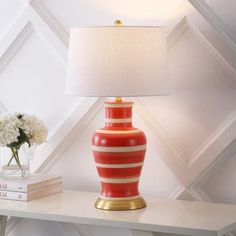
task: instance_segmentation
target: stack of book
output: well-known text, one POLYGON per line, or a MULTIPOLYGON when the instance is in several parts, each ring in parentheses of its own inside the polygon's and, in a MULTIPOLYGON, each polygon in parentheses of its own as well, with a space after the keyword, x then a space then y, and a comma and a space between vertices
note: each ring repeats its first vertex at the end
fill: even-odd
POLYGON ((0 179, 0 199, 14 200, 23 201, 29 201, 33 200, 53 194, 57 193, 62 192, 63 187, 62 178, 61 176, 50 175, 46 174, 34 174, 27 179, 21 180, 14 180, 0 179))

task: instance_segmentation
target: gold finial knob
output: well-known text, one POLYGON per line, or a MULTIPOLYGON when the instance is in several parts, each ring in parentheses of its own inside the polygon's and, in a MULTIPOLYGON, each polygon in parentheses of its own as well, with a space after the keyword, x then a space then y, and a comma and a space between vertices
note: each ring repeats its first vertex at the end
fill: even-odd
POLYGON ((115 96, 115 101, 116 103, 120 103, 124 101, 123 100, 122 97, 118 96, 116 98, 115 96))
POLYGON ((122 26, 122 21, 118 20, 117 19, 114 23, 115 26, 122 26))

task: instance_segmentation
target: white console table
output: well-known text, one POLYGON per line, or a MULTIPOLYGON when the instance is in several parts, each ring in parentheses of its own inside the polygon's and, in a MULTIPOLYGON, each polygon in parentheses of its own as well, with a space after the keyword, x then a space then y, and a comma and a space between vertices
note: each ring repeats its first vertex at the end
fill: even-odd
POLYGON ((123 228, 132 230, 132 234, 136 236, 151 236, 155 232, 180 234, 181 235, 208 236, 221 236, 236 229, 236 205, 204 203, 175 200, 165 200, 145 197, 148 207, 140 210, 127 211, 119 212, 98 210, 94 207, 94 203, 99 194, 96 193, 73 191, 65 191, 62 193, 28 202, 11 201, 5 200, 0 200, 0 215, 1 222, 0 227, 0 236, 5 236, 5 231, 7 218, 12 216, 25 218, 64 222, 76 223, 89 225, 108 226, 123 228))

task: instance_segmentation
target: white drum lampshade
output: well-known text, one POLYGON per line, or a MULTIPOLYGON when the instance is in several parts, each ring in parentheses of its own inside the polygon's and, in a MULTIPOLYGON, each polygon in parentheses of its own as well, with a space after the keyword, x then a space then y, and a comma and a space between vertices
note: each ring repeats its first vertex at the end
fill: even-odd
POLYGON ((132 126, 132 102, 123 101, 121 97, 148 96, 164 95, 169 93, 169 81, 167 65, 167 56, 166 37, 163 28, 159 27, 88 27, 72 28, 70 36, 70 41, 66 87, 66 94, 71 95, 97 97, 117 97, 114 102, 105 102, 106 117, 105 122, 105 127, 97 130, 92 139, 92 147, 93 153, 101 183, 101 189, 100 196, 95 204, 96 208, 104 210, 130 210, 139 209, 145 207, 146 203, 139 193, 138 187, 139 179, 144 160, 146 149, 146 137, 142 131, 132 126))
POLYGON ((71 95, 99 97, 122 96, 148 96, 163 95, 169 93, 169 84, 167 64, 167 57, 166 36, 162 27, 117 27, 84 27, 71 29, 66 88, 66 94, 71 95))

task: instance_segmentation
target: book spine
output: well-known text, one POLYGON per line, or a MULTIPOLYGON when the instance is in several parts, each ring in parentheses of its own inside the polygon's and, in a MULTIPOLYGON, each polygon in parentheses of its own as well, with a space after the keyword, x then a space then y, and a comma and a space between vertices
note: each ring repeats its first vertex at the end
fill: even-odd
POLYGON ((27 186, 16 184, 12 183, 8 183, 0 182, 0 191, 14 191, 23 192, 27 192, 27 186))
POLYGON ((33 183, 28 183, 30 184, 24 183, 20 183, 20 181, 15 182, 13 181, 9 182, 5 182, 2 180, 0 180, 0 191, 10 191, 23 192, 27 192, 35 190, 48 186, 52 184, 56 184, 63 181, 61 177, 57 177, 51 179, 43 180, 33 183))
POLYGON ((25 192, 6 191, 4 191, 0 190, 0 199, 10 200, 27 201, 28 201, 43 197, 53 194, 61 192, 63 188, 63 185, 61 181, 60 183, 54 184, 51 185, 37 191, 25 192))
POLYGON ((27 201, 27 193, 21 192, 4 191, 2 191, 1 189, 0 193, 0 197, 1 199, 16 200, 23 201, 27 201))

